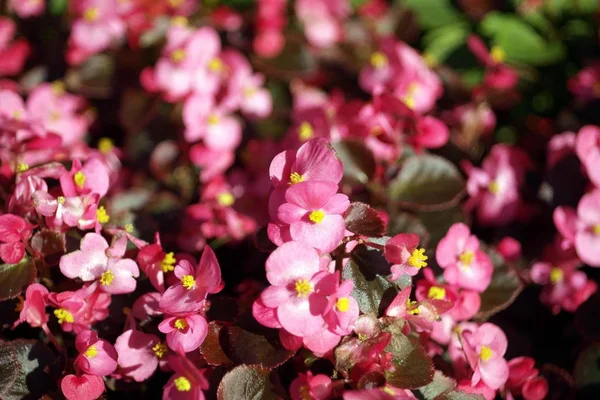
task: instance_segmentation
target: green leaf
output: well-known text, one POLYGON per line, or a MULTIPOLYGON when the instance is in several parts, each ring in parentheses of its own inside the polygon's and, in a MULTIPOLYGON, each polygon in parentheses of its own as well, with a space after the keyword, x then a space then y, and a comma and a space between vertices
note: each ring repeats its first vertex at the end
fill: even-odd
POLYGON ((424 400, 432 400, 436 399, 439 395, 445 392, 453 390, 456 386, 456 381, 453 379, 444 375, 441 371, 435 371, 433 379, 430 383, 420 388, 419 387, 419 392, 422 396, 424 400))
POLYGON ((269 378, 269 370, 256 366, 241 365, 235 368, 224 376, 218 388, 217 395, 217 400, 273 400, 281 398, 272 392, 273 386, 269 378))
POLYGON ((371 313, 376 315, 380 315, 395 296, 397 291, 387 279, 370 271, 365 265, 360 265, 351 258, 344 268, 342 275, 344 279, 351 279, 354 284, 353 290, 351 294, 357 301, 360 309, 363 313, 371 313))
POLYGON ((415 13, 421 26, 426 29, 434 28, 451 24, 462 20, 462 16, 457 10, 453 8, 449 0, 399 0, 400 4, 409 9, 415 13))
POLYGON ((344 181, 350 184, 367 184, 375 172, 376 166, 375 159, 371 151, 361 142, 352 140, 346 140, 338 142, 332 144, 344 167, 344 181))
POLYGON ((575 383, 578 388, 582 388, 593 385, 600 385, 600 343, 596 343, 582 350, 576 362, 573 375, 574 375, 575 383))
POLYGON ((390 199, 398 205, 402 207, 428 211, 447 209, 458 203, 463 194, 465 187, 465 181, 456 167, 447 160, 439 156, 427 154, 423 154, 419 156, 410 157, 402 166, 400 172, 389 185, 388 191, 390 199))
POLYGON ((33 282, 37 274, 37 271, 33 260, 26 255, 18 264, 0 264, 0 300, 4 300, 16 297, 22 292, 23 288, 33 282))
POLYGON ((63 14, 66 9, 68 4, 68 0, 50 0, 48 4, 48 9, 51 15, 55 15, 56 16, 63 14))
POLYGON ((10 390, 15 382, 21 374, 21 366, 17 359, 17 355, 12 346, 7 345, 7 342, 0 342, 0 398, 3 398, 10 390))
POLYGON ((423 41, 425 45, 424 52, 426 55, 437 63, 442 63, 458 48, 464 44, 469 33, 469 27, 466 23, 460 22, 453 24, 439 27, 432 30, 424 36, 423 41))
POLYGON ((395 368, 393 372, 386 372, 387 382, 396 387, 406 389, 415 389, 428 384, 433 380, 435 371, 432 360, 417 339, 410 338, 400 333, 395 332, 390 343, 385 349, 393 355, 392 361, 395 368))

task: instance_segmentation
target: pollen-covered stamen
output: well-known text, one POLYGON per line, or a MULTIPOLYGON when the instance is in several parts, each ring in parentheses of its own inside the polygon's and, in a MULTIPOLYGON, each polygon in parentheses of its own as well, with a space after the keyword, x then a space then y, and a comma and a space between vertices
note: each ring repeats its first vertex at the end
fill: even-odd
POLYGON ((416 301, 412 301, 409 299, 407 299, 406 306, 406 308, 409 314, 413 315, 417 315, 420 314, 420 307, 416 301))
POLYGON ((107 286, 111 284, 114 280, 115 279, 115 275, 109 270, 108 270, 101 274, 100 280, 100 284, 103 286, 107 286))
POLYGON ((134 228, 133 224, 129 223, 124 226, 125 231, 129 233, 133 233, 134 229, 134 228))
POLYGON ((310 393, 310 387, 309 389, 308 385, 302 385, 298 390, 298 394, 301 400, 310 400, 313 398, 310 393))
POLYGON ((99 140, 97 145, 98 149, 102 154, 106 154, 110 153, 114 149, 114 145, 113 141, 109 138, 104 137, 99 140))
POLYGON ((100 206, 96 211, 96 215, 97 221, 101 224, 109 223, 110 217, 106 210, 104 206, 100 206))
POLYGON ((180 376, 174 380, 175 388, 176 386, 177 391, 183 392, 187 392, 191 390, 191 383, 186 377, 180 376))
POLYGON ((64 204, 66 200, 67 199, 63 196, 58 196, 57 198, 57 202, 60 204, 64 204))
POLYGON ((314 210, 316 211, 312 211, 309 215, 309 219, 314 223, 318 224, 322 223, 322 222, 325 217, 325 213, 321 210, 314 210))
POLYGON ((84 19, 88 22, 94 22, 98 20, 100 15, 99 14, 99 9, 96 7, 91 7, 87 9, 86 9, 83 14, 84 19))
POLYGON ((194 276, 190 275, 185 275, 181 278, 182 286, 189 290, 193 289, 195 286, 195 280, 194 276))
POLYGON ((78 171, 78 172, 74 174, 73 179, 74 183, 81 189, 83 189, 86 179, 86 178, 85 174, 81 171, 78 171))
POLYGON ((406 106, 411 109, 414 109, 416 105, 416 101, 415 96, 419 88, 419 85, 415 82, 411 82, 408 86, 405 94, 402 99, 406 106))
POLYGON ((556 284, 562 282, 564 278, 564 271, 561 269, 557 267, 553 267, 550 271, 550 276, 549 276, 551 284, 556 284))
POLYGON ((506 56, 506 52, 501 47, 497 46, 493 46, 490 51, 490 56, 493 61, 497 63, 503 63, 505 60, 506 56))
POLYGON ((27 171, 29 169, 29 165, 25 163, 18 163, 17 166, 17 172, 21 173, 27 171))
POLYGON ((428 294, 428 298, 433 299, 440 300, 444 299, 446 295, 446 291, 443 287, 433 286, 429 288, 428 294))
POLYGON ((184 61, 187 55, 185 50, 183 49, 176 49, 170 54, 170 58, 172 62, 176 63, 180 63, 184 61))
POLYGON ((592 232, 596 235, 600 235, 600 224, 597 224, 592 226, 592 232))
POLYGON ((65 322, 69 323, 73 323, 74 321, 73 315, 68 311, 64 309, 60 308, 62 309, 58 309, 54 310, 54 315, 57 317, 59 324, 63 324, 65 322))
POLYGON ((168 252, 169 253, 166 253, 161 262, 161 268, 164 273, 175 270, 174 269, 174 265, 176 262, 176 260, 173 252, 168 252))
POLYGON ((461 263, 464 268, 469 268, 471 265, 473 261, 474 256, 474 252, 468 250, 459 255, 459 259, 461 263))
POLYGON ((386 385, 382 387, 382 390, 386 393, 390 395, 395 396, 396 394, 393 389, 389 386, 386 385))
POLYGON ((380 69, 383 68, 389 64, 389 62, 387 56, 382 52, 379 51, 372 53, 370 57, 370 63, 372 67, 376 69, 380 69))
POLYGON ((408 259, 408 263, 412 266, 419 269, 427 266, 426 260, 429 258, 424 254, 425 250, 424 248, 417 248, 416 250, 415 248, 408 259))
POLYGON ((98 351, 95 345, 92 345, 88 347, 84 354, 86 357, 86 358, 90 359, 96 357, 98 353, 98 351))
POLYGON ((207 123, 212 126, 219 124, 220 120, 219 116, 215 114, 212 114, 208 116, 207 123))
POLYGON ((185 318, 179 318, 174 321, 174 327, 179 330, 182 330, 188 327, 188 324, 185 318))
POLYGON ((156 343, 152 348, 152 349, 157 357, 160 358, 164 357, 168 350, 167 346, 165 344, 158 342, 160 343, 156 343))
POLYGON ((302 175, 297 172, 294 172, 290 174, 290 183, 293 184, 299 183, 304 181, 305 179, 304 175, 302 175))
POLYGON ((314 130, 311 124, 310 123, 305 121, 300 124, 298 131, 298 135, 300 140, 302 141, 306 141, 310 139, 314 136, 314 130))
POLYGON ((493 350, 489 347, 484 345, 484 346, 481 347, 479 356, 482 361, 487 361, 491 358, 492 358, 494 354, 493 350))
POLYGON ((223 71, 225 66, 224 65, 221 59, 217 57, 215 57, 209 62, 208 66, 209 70, 215 73, 219 73, 223 71))
POLYGON ((299 279, 295 284, 295 288, 297 295, 297 297, 301 297, 303 298, 308 296, 313 290, 311 283, 306 279, 299 279))
POLYGON ((488 185, 488 191, 492 194, 498 194, 500 190, 500 185, 495 181, 490 181, 488 185))
POLYGON ((228 207, 232 206, 235 202, 235 198, 232 193, 228 192, 223 192, 219 194, 218 194, 216 198, 220 206, 224 207, 228 207))
POLYGON ((336 301, 336 305, 335 306, 338 311, 342 312, 346 312, 349 310, 350 306, 350 302, 348 298, 346 297, 341 297, 336 301))

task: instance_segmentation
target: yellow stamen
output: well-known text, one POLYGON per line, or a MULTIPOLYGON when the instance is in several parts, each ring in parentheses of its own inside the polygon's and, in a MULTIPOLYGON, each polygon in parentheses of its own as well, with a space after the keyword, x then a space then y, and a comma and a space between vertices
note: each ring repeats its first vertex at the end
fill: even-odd
POLYGON ((73 179, 74 183, 81 189, 83 189, 86 179, 86 178, 85 174, 81 171, 79 171, 74 175, 73 179))
POLYGON ((174 8, 176 8, 180 6, 184 3, 184 0, 168 0, 169 5, 174 8))
POLYGON ((255 95, 258 91, 255 87, 247 87, 242 89, 242 93, 244 97, 249 98, 255 95))
POLYGON ((98 355, 98 351, 95 345, 92 345, 88 347, 88 348, 84 353, 87 358, 93 358, 98 355))
POLYGON ((63 95, 65 92, 65 86, 64 82, 60 81, 61 80, 57 80, 51 83, 51 89, 54 94, 58 96, 63 95))
POLYGON ((184 27, 188 25, 188 20, 186 17, 180 16, 174 16, 170 21, 171 25, 175 26, 184 27))
POLYGON ((432 299, 440 300, 445 298, 446 294, 446 292, 444 288, 435 286, 431 286, 428 292, 428 297, 432 299))
POLYGON ((175 63, 180 63, 185 60, 186 56, 186 53, 184 49, 177 49, 173 51, 170 56, 171 61, 175 63))
POLYGON ((229 192, 224 192, 217 195, 217 200, 219 204, 223 207, 228 207, 232 206, 235 202, 235 197, 229 192))
POLYGON ((66 200, 67 199, 63 196, 58 196, 57 198, 57 202, 60 204, 64 204, 66 200))
POLYGON ((100 284, 104 286, 107 286, 111 284, 115 278, 115 275, 109 270, 107 270, 107 271, 101 274, 100 280, 100 284))
POLYGON ((300 140, 302 141, 306 141, 310 139, 314 136, 314 131, 312 125, 308 122, 305 121, 300 124, 298 131, 298 135, 300 140))
POLYGON ((18 163, 17 166, 17 172, 21 173, 27 171, 29 169, 29 165, 25 163, 18 163))
POLYGON ((84 19, 89 22, 95 22, 99 17, 99 9, 96 7, 91 7, 86 10, 85 11, 83 15, 84 19))
POLYGON ((219 116, 215 114, 212 114, 208 117, 207 122, 208 124, 213 126, 218 124, 220 121, 220 120, 219 116))
POLYGON ((109 223, 110 217, 106 210, 104 206, 100 206, 97 210, 96 213, 97 221, 101 224, 109 223))
POLYGON ((188 325, 187 321, 183 318, 177 318, 174 323, 174 327, 178 329, 178 330, 182 330, 188 327, 188 325))
POLYGON ((396 394, 392 388, 386 385, 381 388, 383 392, 384 392, 390 395, 395 396, 396 394))
POLYGON ((302 400, 312 400, 313 398, 310 393, 310 387, 309 389, 308 385, 302 385, 298 390, 299 398, 302 400))
POLYGON ((410 301, 410 299, 407 299, 406 306, 408 312, 412 315, 417 315, 420 313, 420 309, 416 301, 410 301))
POLYGON ((158 343, 152 347, 152 349, 157 357, 160 358, 161 358, 167 353, 168 349, 166 345, 160 342, 158 343))
POLYGON ((461 254, 460 253, 459 259, 463 266, 468 267, 470 266, 473 260, 474 256, 474 252, 470 251, 466 251, 461 254))
POLYGON ((61 113, 56 110, 52 110, 50 113, 50 119, 54 122, 55 122, 61 119, 61 113))
POLYGON ((341 297, 337 300, 336 305, 336 307, 338 311, 342 312, 346 312, 348 311, 350 306, 350 302, 348 298, 346 297, 341 297))
POLYGON ((316 211, 312 211, 309 215, 309 219, 313 222, 317 224, 323 223, 322 222, 325 217, 325 213, 321 210, 314 210, 316 211))
POLYGON ((297 293, 297 297, 307 297, 313 290, 311 283, 306 279, 299 279, 295 284, 295 289, 297 293))
POLYGON ((191 390, 191 385, 190 381, 186 378, 182 376, 175 379, 174 382, 176 389, 181 392, 187 392, 191 390))
POLYGON ((425 254, 424 256, 425 249, 423 248, 419 248, 414 250, 413 251, 408 259, 408 263, 412 266, 419 269, 427 266, 427 263, 425 262, 428 258, 425 254))
POLYGON ((97 146, 99 151, 103 154, 107 154, 111 152, 114 148, 115 147, 113 142, 110 138, 102 137, 98 142, 97 146))
POLYGON ((134 228, 133 224, 129 223, 125 225, 124 228, 127 233, 133 233, 134 229, 134 228))
POLYGON ((388 65, 389 62, 387 56, 382 52, 378 51, 373 53, 370 57, 370 63, 374 69, 380 69, 388 65))
POLYGON ((411 109, 415 109, 416 103, 415 95, 419 88, 418 84, 414 82, 413 82, 408 85, 405 95, 402 99, 406 106, 411 109))
POLYGON ((480 351, 480 359, 483 361, 488 361, 494 354, 492 350, 492 349, 487 346, 482 346, 481 350, 480 351))
POLYGON ((175 270, 174 269, 174 264, 176 263, 176 259, 174 257, 174 253, 172 252, 167 252, 169 253, 165 253, 165 255, 161 262, 161 268, 164 273, 175 270))
POLYGON ((219 73, 223 71, 224 67, 224 65, 220 58, 216 57, 209 62, 208 66, 209 70, 215 73, 219 73))
POLYGON ((562 282, 564 278, 564 271, 559 268, 555 267, 550 269, 550 280, 552 284, 556 284, 562 282))
POLYGON ((290 180, 291 184, 294 184, 299 183, 304 181, 305 179, 304 175, 302 175, 296 172, 292 172, 294 173, 290 174, 290 180))
POLYGON ((22 110, 14 110, 12 114, 14 120, 19 120, 23 117, 23 113, 22 110))
POLYGON ((592 227, 592 229, 594 234, 596 235, 600 235, 600 224, 597 224, 592 227))
POLYGON ((183 285, 186 289, 190 290, 195 287, 195 280, 194 276, 190 275, 186 275, 181 278, 181 281, 183 285))
POLYGON ((490 51, 490 56, 493 61, 497 63, 503 63, 505 60, 506 56, 506 52, 501 47, 497 46, 493 46, 490 51))
POLYGON ((498 194, 500 190, 500 188, 499 184, 495 181, 491 181, 488 185, 488 191, 493 194, 498 194))
POLYGON ((366 334, 360 333, 358 334, 358 338, 360 341, 364 341, 368 339, 366 338, 368 338, 366 334))
POLYGON ((54 315, 57 317, 59 324, 63 324, 65 322, 69 323, 73 323, 74 321, 73 315, 68 311, 64 309, 60 308, 62 309, 58 309, 54 310, 54 315))

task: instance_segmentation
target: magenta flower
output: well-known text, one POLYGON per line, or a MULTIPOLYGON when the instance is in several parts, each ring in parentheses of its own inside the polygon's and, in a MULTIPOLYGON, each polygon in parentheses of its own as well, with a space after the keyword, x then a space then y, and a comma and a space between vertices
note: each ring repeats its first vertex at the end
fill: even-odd
POLYGON ((19 324, 26 321, 31 327, 40 327, 48 322, 49 318, 45 311, 47 305, 47 301, 46 299, 49 292, 47 288, 39 283, 32 283, 26 288, 25 296, 19 316, 18 320, 14 323, 13 327, 15 327, 19 324))
POLYGON ((70 171, 63 174, 60 178, 61 189, 65 197, 70 197, 79 196, 91 193, 98 194, 100 198, 105 196, 109 188, 109 175, 104 163, 98 159, 93 158, 87 161, 83 166, 79 160, 74 161, 70 171))
POLYGON ((15 264, 21 261, 25 254, 25 248, 32 233, 34 226, 19 216, 11 214, 0 215, 0 258, 5 262, 11 264, 15 264))
POLYGON ((177 262, 173 252, 165 252, 162 247, 159 234, 155 233, 155 244, 149 244, 141 248, 137 256, 137 261, 140 268, 149 278, 155 289, 164 292, 164 284, 165 274, 174 270, 177 262))
MULTIPOLYGON (((331 287, 325 290, 333 293, 328 296, 328 308, 330 310, 325 312, 325 319, 331 332, 341 336, 348 335, 353 331, 355 323, 359 315, 359 307, 357 301, 350 295, 353 289, 353 284, 352 280, 345 280, 340 285, 340 273, 338 271, 324 279, 331 280, 331 287)), ((322 286, 328 283, 323 279, 322 286)))
POLYGON ((596 63, 589 67, 581 69, 577 74, 569 79, 567 83, 567 86, 570 92, 574 94, 579 99, 585 101, 591 101, 600 98, 600 63, 596 63))
POLYGON ((451 309, 453 305, 450 301, 444 299, 432 298, 423 299, 419 302, 410 300, 410 294, 413 288, 409 286, 399 292, 385 311, 385 316, 389 317, 406 319, 418 332, 430 332, 433 328, 434 323, 440 319, 441 315, 451 309))
POLYGON ((117 367, 118 354, 113 346, 105 340, 99 338, 96 331, 86 330, 79 333, 76 338, 75 345, 79 354, 74 363, 76 367, 84 373, 99 376, 104 376, 109 375, 115 371, 117 367))
POLYGON ((213 250, 209 246, 205 246, 200 262, 195 269, 188 260, 181 260, 174 270, 174 274, 179 280, 167 289, 160 300, 159 307, 165 313, 177 316, 198 312, 202 309, 204 301, 209 293, 216 293, 220 291, 223 286, 219 264, 213 250))
POLYGON ((471 382, 474 385, 481 381, 486 385, 493 389, 498 389, 506 383, 509 375, 509 370, 507 362, 503 357, 507 348, 507 338, 503 331, 495 325, 490 323, 484 323, 473 331, 466 330, 462 332, 463 340, 463 347, 469 363, 474 372, 471 382))
POLYGON ((54 197, 46 192, 41 190, 37 190, 32 194, 33 203, 37 212, 46 217, 47 224, 56 228, 71 227, 77 227, 82 230, 87 230, 96 227, 98 220, 97 210, 99 196, 92 193, 84 196, 68 197, 62 196, 54 197))
POLYGON ((95 399, 101 396, 105 390, 105 386, 103 378, 99 376, 87 374, 83 374, 80 376, 69 374, 64 377, 61 381, 61 390, 64 396, 69 400, 84 400, 95 399))
POLYGON ((307 399, 322 400, 328 399, 332 391, 332 380, 327 376, 322 374, 314 375, 308 370, 306 374, 300 373, 298 377, 293 380, 290 386, 290 393, 292 400, 303 400, 307 399))
POLYGON ((418 248, 419 240, 419 236, 415 234, 410 234, 400 233, 387 241, 385 245, 384 252, 385 258, 392 264, 391 271, 392 275, 389 279, 393 281, 400 279, 404 275, 415 276, 422 268, 427 266, 427 257, 424 253, 426 249, 418 248))
POLYGON ((535 367, 535 360, 529 357, 518 357, 508 361, 509 375, 505 388, 510 391, 511 395, 521 396, 526 400, 543 400, 548 393, 548 383, 544 377, 539 376, 539 371, 535 367))
POLYGON ((163 344, 157 336, 136 330, 127 330, 117 338, 114 346, 118 356, 119 373, 124 376, 131 378, 137 382, 141 382, 149 378, 155 371, 158 366, 160 360, 164 358, 168 351, 167 347, 163 344))
POLYGON ((284 244, 273 252, 266 261, 267 280, 273 285, 263 291, 260 298, 265 307, 276 308, 277 319, 283 328, 294 335, 303 337, 312 335, 326 330, 323 315, 328 303, 326 295, 330 293, 322 293, 319 286, 320 281, 329 274, 321 270, 318 252, 305 243, 292 241, 284 244))
MULTIPOLYGON (((26 61, 31 51, 31 47, 25 38, 14 39, 16 25, 10 18, 4 17, 0 17, 0 76, 12 76, 21 72, 26 61)), ((17 0, 16 3, 24 3, 17 0)))
POLYGON ((125 244, 127 240, 124 236, 120 239, 114 240, 111 247, 101 235, 94 233, 87 233, 81 241, 80 250, 62 256, 59 265, 62 273, 70 279, 79 278, 85 282, 98 281, 100 290, 113 294, 132 293, 136 287, 136 279, 139 275, 139 269, 134 260, 121 258, 125 252, 125 244))
POLYGON ((585 263, 596 267, 600 267, 600 189, 596 189, 584 195, 579 202, 576 213, 572 208, 560 206, 555 209, 553 216, 554 222, 557 229, 564 239, 564 246, 574 245, 578 256, 585 263))
POLYGON ((45 6, 45 1, 41 0, 10 0, 10 8, 21 18, 25 18, 37 16, 42 14, 44 10, 45 6))
POLYGON ((453 225, 439 243, 436 250, 436 260, 440 267, 444 269, 444 277, 448 283, 467 289, 471 289, 482 293, 490 284, 493 272, 493 265, 488 255, 479 249, 479 241, 475 235, 471 235, 470 229, 464 224, 458 223, 453 225))
POLYGON ((576 153, 583 165, 590 179, 595 186, 600 186, 600 174, 599 170, 600 166, 600 128, 592 125, 588 125, 581 128, 576 137, 575 142, 575 149, 576 153))
POLYGON ((186 358, 178 356, 173 356, 168 359, 169 366, 173 369, 174 373, 173 375, 164 387, 162 400, 204 400, 205 398, 203 391, 209 388, 209 383, 205 375, 205 370, 199 370, 186 358))
POLYGON ((490 88, 500 90, 508 90, 513 88, 518 82, 519 77, 515 71, 504 63, 506 55, 504 50, 499 47, 493 47, 489 52, 483 41, 475 35, 471 35, 468 39, 467 43, 472 53, 478 58, 480 62, 486 66, 486 74, 484 78, 484 84, 490 88))
POLYGON ((160 323, 158 329, 163 333, 167 334, 167 345, 173 350, 180 353, 187 353, 196 350, 202 344, 208 333, 208 324, 204 317, 197 315, 192 315, 176 317, 167 317, 160 323))
POLYGON ((347 196, 337 192, 339 186, 332 182, 316 181, 314 182, 301 182, 290 187, 285 193, 285 203, 279 206, 277 215, 280 221, 290 225, 290 235, 293 240, 305 242, 323 253, 329 252, 335 249, 343 238, 345 233, 344 219, 341 214, 349 207, 349 200, 347 196))

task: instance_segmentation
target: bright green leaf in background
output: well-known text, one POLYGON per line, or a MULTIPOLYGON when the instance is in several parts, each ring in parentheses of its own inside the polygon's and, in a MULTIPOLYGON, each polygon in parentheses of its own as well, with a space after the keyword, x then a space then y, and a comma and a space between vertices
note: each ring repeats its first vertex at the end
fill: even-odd
POLYGON ((440 27, 458 22, 462 20, 462 15, 451 5, 449 0, 399 0, 400 4, 409 9, 415 13, 421 26, 426 29, 440 27))

